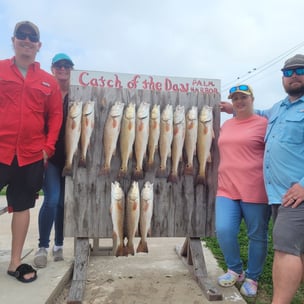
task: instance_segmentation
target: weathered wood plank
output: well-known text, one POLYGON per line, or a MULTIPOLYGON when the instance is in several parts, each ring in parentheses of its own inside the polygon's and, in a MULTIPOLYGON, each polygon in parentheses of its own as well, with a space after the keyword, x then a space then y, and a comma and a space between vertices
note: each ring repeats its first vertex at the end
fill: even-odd
POLYGON ((87 271, 89 259, 89 254, 90 250, 89 243, 89 238, 77 238, 75 245, 75 258, 73 276, 71 286, 69 292, 67 303, 82 303, 83 297, 84 297, 86 278, 87 280, 87 271))
POLYGON ((211 281, 209 280, 205 262, 202 246, 200 238, 187 237, 187 238, 182 248, 176 246, 176 251, 179 256, 187 266, 189 270, 192 274, 198 283, 200 287, 209 301, 213 301, 222 300, 223 298, 222 294, 218 292, 218 291, 213 285, 211 281))

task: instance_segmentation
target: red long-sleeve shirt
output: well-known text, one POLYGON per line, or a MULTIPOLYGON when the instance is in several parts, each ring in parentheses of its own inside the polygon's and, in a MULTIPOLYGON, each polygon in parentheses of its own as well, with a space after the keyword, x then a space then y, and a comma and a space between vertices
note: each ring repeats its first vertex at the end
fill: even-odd
POLYGON ((17 67, 14 63, 14 58, 9 59, 0 60, 0 163, 10 165, 16 155, 17 156, 18 164, 22 166, 41 160, 43 156, 42 150, 45 150, 49 157, 54 154, 55 146, 62 121, 62 101, 61 92, 55 78, 50 74, 40 68, 40 64, 36 62, 30 65, 25 78, 22 75, 17 67))

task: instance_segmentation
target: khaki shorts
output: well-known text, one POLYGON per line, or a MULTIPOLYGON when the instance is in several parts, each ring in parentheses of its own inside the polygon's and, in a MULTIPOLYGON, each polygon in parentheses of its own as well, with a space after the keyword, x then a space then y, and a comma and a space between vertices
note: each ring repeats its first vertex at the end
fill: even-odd
POLYGON ((273 230, 273 245, 274 249, 280 251, 294 255, 301 256, 304 252, 304 201, 296 208, 286 207, 280 206, 278 210, 278 215, 275 222, 273 230))

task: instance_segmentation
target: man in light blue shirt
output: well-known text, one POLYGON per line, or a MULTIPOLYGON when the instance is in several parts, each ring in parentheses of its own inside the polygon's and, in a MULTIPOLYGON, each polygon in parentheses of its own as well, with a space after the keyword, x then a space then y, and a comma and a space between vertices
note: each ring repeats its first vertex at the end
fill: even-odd
MULTIPOLYGON (((304 55, 297 54, 286 61, 282 70, 283 74, 282 81, 283 86, 288 96, 268 110, 256 111, 257 114, 264 116, 269 120, 265 137, 264 169, 264 180, 269 202, 272 206, 274 223, 273 234, 273 241, 275 252, 273 266, 273 278, 274 290, 272 304, 290 304, 304 277, 304 55)), ((222 111, 232 114, 232 106, 223 101, 220 106, 222 111)))
POLYGON ((268 125, 265 138, 264 169, 264 175, 265 185, 269 201, 274 206, 272 207, 275 222, 273 232, 273 240, 275 252, 273 266, 273 277, 274 291, 272 304, 287 304, 291 302, 304 277, 304 55, 298 54, 286 61, 282 69, 283 75, 282 80, 283 86, 288 96, 284 99, 274 105, 271 109, 263 111, 255 111, 259 114, 268 118, 268 125))

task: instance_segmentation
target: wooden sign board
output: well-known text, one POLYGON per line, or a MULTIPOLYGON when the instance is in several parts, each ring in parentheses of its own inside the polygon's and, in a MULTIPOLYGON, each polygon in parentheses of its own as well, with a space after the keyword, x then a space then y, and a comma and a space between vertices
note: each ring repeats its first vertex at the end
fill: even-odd
MULTIPOLYGON (((74 156, 72 176, 66 176, 65 203, 65 219, 64 224, 65 236, 76 237, 103 238, 112 237, 112 222, 110 213, 111 195, 111 183, 118 180, 126 195, 133 180, 132 175, 135 164, 135 156, 128 162, 128 174, 122 178, 118 177, 121 162, 119 144, 117 143, 116 154, 112 157, 110 174, 106 176, 99 173, 104 161, 103 136, 105 122, 111 107, 117 100, 126 104, 133 102, 137 106, 143 101, 150 103, 151 107, 155 104, 159 104, 162 111, 166 104, 171 104, 174 108, 178 105, 185 106, 185 112, 193 106, 197 106, 199 111, 205 104, 213 107, 213 121, 214 137, 211 149, 212 162, 207 164, 207 178, 205 184, 196 184, 196 177, 198 169, 198 159, 194 157, 194 175, 183 175, 184 161, 179 164, 179 177, 177 183, 168 182, 166 177, 157 177, 156 172, 160 162, 159 152, 155 157, 156 165, 152 170, 144 172, 144 179, 138 180, 140 190, 147 180, 154 184, 154 204, 151 229, 152 237, 214 236, 214 206, 217 183, 217 169, 219 159, 217 145, 217 141, 220 125, 220 111, 218 105, 220 98, 220 80, 180 78, 110 73, 74 70, 72 74, 72 79, 69 97, 71 102, 78 100, 82 101, 93 100, 95 104, 95 124, 88 151, 86 168, 78 167, 80 151, 74 156)), ((167 162, 168 176, 170 171, 171 162, 170 157, 167 162)))

